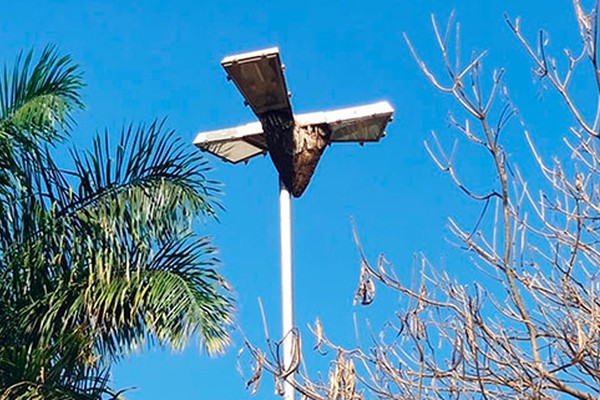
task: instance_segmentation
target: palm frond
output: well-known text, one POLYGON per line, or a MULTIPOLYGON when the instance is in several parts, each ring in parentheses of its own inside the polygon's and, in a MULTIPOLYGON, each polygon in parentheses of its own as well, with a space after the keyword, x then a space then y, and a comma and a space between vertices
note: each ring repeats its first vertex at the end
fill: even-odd
POLYGON ((21 317, 27 327, 26 336, 44 331, 44 337, 63 336, 77 327, 86 327, 86 334, 95 338, 99 354, 116 360, 148 341, 156 340, 177 349, 182 349, 190 338, 198 337, 200 344, 211 354, 222 352, 230 342, 229 332, 232 322, 233 305, 229 293, 229 287, 215 269, 217 262, 215 251, 208 238, 201 238, 194 241, 189 238, 181 238, 165 244, 156 251, 148 248, 116 246, 99 248, 94 246, 87 258, 92 263, 79 270, 77 276, 73 275, 69 284, 37 300, 21 317))
POLYGON ((59 399, 82 400, 98 400, 109 397, 115 399, 115 395, 110 388, 109 369, 105 367, 95 365, 88 360, 82 360, 79 348, 80 336, 68 335, 52 346, 41 348, 26 346, 0 347, 0 399, 39 399, 50 400, 59 399))
POLYGON ((55 46, 47 46, 35 62, 33 51, 19 55, 11 71, 5 65, 0 85, 0 139, 11 140, 20 145, 34 150, 41 139, 51 143, 56 139, 61 137, 61 130, 68 131, 74 122, 72 113, 76 110, 84 108, 79 94, 83 84, 77 65, 73 64, 69 56, 58 56, 55 46))
MULTIPOLYGON (((31 183, 22 180, 28 173, 27 168, 40 172, 46 171, 46 166, 51 160, 46 151, 46 145, 52 145, 58 139, 67 134, 73 123, 73 112, 84 107, 79 94, 83 84, 77 65, 73 64, 68 56, 59 56, 54 47, 50 46, 44 49, 39 57, 35 60, 33 51, 19 55, 12 70, 5 66, 0 78, 0 207, 4 208, 22 194, 29 195, 36 190, 27 186, 31 183)), ((5 214, 0 211, 0 218, 5 214)))
POLYGON ((106 201, 112 202, 118 200, 125 204, 132 200, 132 205, 141 205, 136 196, 147 196, 146 200, 153 200, 155 208, 161 202, 164 212, 169 208, 185 217, 201 214, 216 217, 215 209, 218 205, 219 188, 217 183, 208 179, 206 174, 209 170, 206 160, 175 136, 173 130, 166 130, 164 121, 153 121, 148 127, 141 125, 136 128, 130 126, 123 130, 114 154, 110 144, 108 132, 95 138, 93 150, 83 154, 73 151, 72 153, 76 169, 72 175, 77 181, 76 200, 64 208, 64 213, 72 213, 88 207, 94 207, 106 201), (173 201, 178 205, 173 209, 174 204, 166 204, 173 201))

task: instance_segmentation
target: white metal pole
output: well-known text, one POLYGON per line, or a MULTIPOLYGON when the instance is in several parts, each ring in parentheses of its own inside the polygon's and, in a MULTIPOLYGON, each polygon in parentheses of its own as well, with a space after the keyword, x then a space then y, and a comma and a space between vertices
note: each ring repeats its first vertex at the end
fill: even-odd
MULTIPOLYGON (((280 178, 279 204, 280 208, 280 239, 281 283, 282 307, 283 362, 285 368, 289 368, 292 363, 292 352, 293 338, 292 331, 294 326, 293 307, 293 280, 292 257, 292 241, 291 218, 291 199, 290 192, 280 178)), ((284 400, 294 400, 294 390, 291 384, 287 380, 284 384, 284 400)))

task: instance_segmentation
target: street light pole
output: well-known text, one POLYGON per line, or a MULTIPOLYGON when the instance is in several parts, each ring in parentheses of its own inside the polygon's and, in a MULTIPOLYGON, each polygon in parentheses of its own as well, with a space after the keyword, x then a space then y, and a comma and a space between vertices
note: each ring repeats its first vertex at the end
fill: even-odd
MULTIPOLYGON (((283 362, 284 370, 288 370, 291 366, 293 361, 293 345, 294 337, 293 333, 294 323, 293 294, 293 279, 292 246, 291 211, 291 195, 284 182, 280 178, 279 183, 279 201, 280 223, 280 250, 281 272, 282 326, 282 334, 283 362)), ((294 400, 294 391, 293 387, 286 379, 284 382, 284 400, 294 400)), ((292 373, 288 377, 293 377, 292 373)))
POLYGON ((221 63, 227 74, 240 91, 259 121, 231 128, 199 133, 193 143, 201 149, 209 152, 230 163, 246 162, 256 156, 269 153, 279 175, 280 241, 282 312, 282 368, 285 374, 284 385, 284 400, 294 400, 294 390, 288 378, 293 379, 295 334, 294 328, 291 212, 291 196, 300 197, 306 188, 326 147, 333 143, 353 143, 378 142, 385 134, 385 128, 392 118, 394 110, 388 102, 381 102, 355 107, 302 114, 293 114, 278 48, 271 48, 252 52, 225 57, 221 63))

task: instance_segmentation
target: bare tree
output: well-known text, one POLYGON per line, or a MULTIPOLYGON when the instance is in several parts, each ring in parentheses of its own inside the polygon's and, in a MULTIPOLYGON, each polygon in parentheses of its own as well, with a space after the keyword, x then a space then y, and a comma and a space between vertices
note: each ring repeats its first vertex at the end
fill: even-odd
POLYGON ((600 74, 598 16, 600 1, 596 1, 591 10, 585 10, 579 0, 573 3, 581 38, 578 51, 566 50, 566 67, 561 70, 560 63, 549 54, 547 34, 541 31, 533 40, 521 29, 520 21, 506 17, 506 23, 533 63, 535 76, 558 93, 574 119, 574 124, 564 142, 571 158, 566 164, 557 159, 546 161, 536 149, 532 135, 524 132, 542 179, 524 176, 505 151, 502 132, 507 129, 522 130, 509 122, 516 113, 502 80, 504 70, 495 70, 490 78, 483 76, 482 64, 487 52, 474 55, 466 65, 461 63, 459 29, 452 16, 444 30, 432 16, 433 33, 445 67, 443 73, 434 72, 418 55, 409 38, 405 36, 408 47, 423 73, 435 88, 455 99, 460 117, 450 117, 451 125, 461 140, 472 143, 488 155, 496 171, 489 183, 495 188, 487 193, 475 193, 459 178, 454 161, 455 151, 446 151, 443 138, 433 137, 426 147, 433 160, 471 200, 482 205, 482 216, 468 230, 450 219, 450 230, 471 258, 471 266, 496 283, 493 287, 461 283, 433 265, 423 256, 417 259, 418 279, 407 285, 383 256, 374 262, 365 257, 357 236, 357 244, 361 257, 361 271, 357 300, 367 305, 373 298, 375 285, 399 292, 406 306, 396 312, 388 325, 367 345, 351 349, 343 348, 328 340, 318 320, 312 330, 317 340, 316 351, 327 348, 334 356, 328 376, 318 379, 303 370, 301 352, 298 346, 295 378, 282 368, 277 343, 270 342, 266 353, 249 343, 247 347, 257 361, 254 378, 265 368, 279 380, 287 377, 306 399, 352 400, 366 398, 407 399, 468 398, 497 399, 544 399, 561 398, 598 399, 600 395, 600 191, 600 74), (571 94, 573 76, 584 77, 589 73, 595 85, 588 86, 585 100, 571 94), (590 99, 590 92, 596 100, 595 114, 589 120, 579 104, 590 99))

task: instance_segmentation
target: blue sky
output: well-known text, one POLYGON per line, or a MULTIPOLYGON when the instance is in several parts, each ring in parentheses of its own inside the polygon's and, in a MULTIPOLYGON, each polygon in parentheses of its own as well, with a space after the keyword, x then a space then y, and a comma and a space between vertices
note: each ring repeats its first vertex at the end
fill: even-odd
MULTIPOLYGON (((484 68, 506 67, 509 92, 522 113, 508 132, 509 153, 526 167, 532 162, 522 140, 523 126, 530 130, 542 148, 556 146, 570 122, 552 93, 541 94, 533 80, 529 61, 503 22, 503 12, 523 17, 523 25, 533 38, 538 28, 549 29, 555 51, 577 38, 570 1, 383 1, 210 1, 122 1, 38 0, 4 4, 0 25, 1 61, 10 63, 20 50, 56 43, 62 53, 70 53, 85 71, 87 111, 81 114, 71 144, 85 148, 95 131, 162 117, 190 143, 197 132, 255 121, 233 84, 227 82, 219 61, 226 55, 279 45, 295 112, 306 112, 387 100, 397 109, 395 119, 382 143, 363 146, 341 145, 328 148, 305 195, 293 203, 296 322, 305 336, 305 351, 312 347, 306 326, 319 316, 331 338, 346 345, 354 344, 353 315, 362 323, 368 318, 376 328, 401 305, 395 296, 383 293, 369 309, 353 308, 352 299, 358 278, 359 260, 351 234, 351 218, 355 219, 367 255, 373 260, 382 251, 409 280, 413 255, 422 251, 434 263, 466 282, 473 279, 466 258, 448 242, 447 217, 453 216, 467 227, 474 222, 481 208, 467 200, 433 164, 422 145, 433 129, 449 144, 454 139, 445 117, 454 104, 431 88, 411 58, 401 33, 409 34, 420 53, 435 69, 440 66, 430 22, 432 12, 442 21, 455 8, 463 36, 463 54, 490 48, 484 68)), ((263 299, 272 336, 279 334, 279 300, 277 178, 269 158, 258 158, 247 165, 229 166, 208 155, 215 170, 211 176, 225 184, 224 211, 219 221, 198 228, 213 236, 223 262, 221 272, 235 287, 238 304, 237 320, 245 335, 259 345, 264 339, 257 298, 263 299)), ((117 387, 138 387, 127 396, 132 399, 241 399, 250 397, 236 368, 236 355, 243 342, 238 331, 226 356, 212 360, 193 346, 180 355, 159 349, 146 350, 115 366, 113 378, 117 387)), ((459 145, 461 172, 476 190, 484 190, 493 184, 484 156, 463 144, 459 145)), ((256 398, 272 398, 272 384, 266 379, 256 398)), ((327 358, 310 357, 316 367, 327 367, 327 358)))

